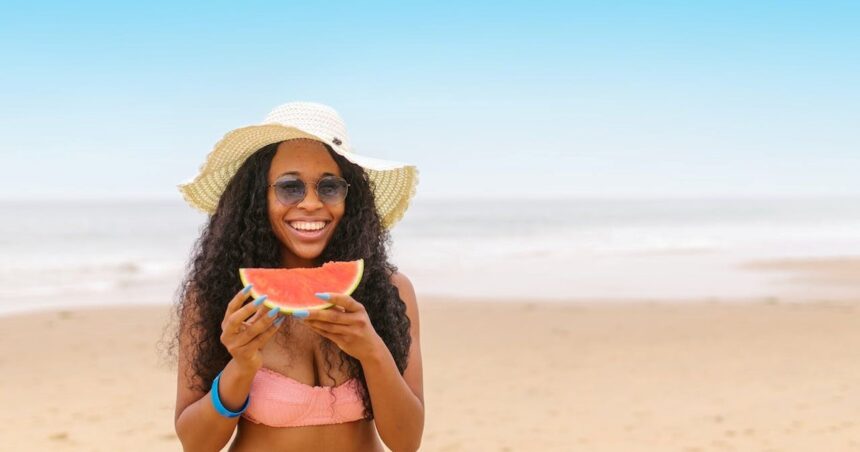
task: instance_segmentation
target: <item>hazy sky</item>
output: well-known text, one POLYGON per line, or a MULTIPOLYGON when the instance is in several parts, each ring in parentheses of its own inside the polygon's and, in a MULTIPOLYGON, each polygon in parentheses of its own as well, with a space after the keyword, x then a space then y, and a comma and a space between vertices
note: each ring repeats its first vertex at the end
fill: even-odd
POLYGON ((415 163, 421 171, 419 197, 503 195, 629 195, 860 194, 860 8, 856 2, 690 2, 384 2, 200 2, 31 2, 0 6, 0 133, 0 197, 129 195, 180 198, 175 185, 193 176, 216 141, 229 129, 260 121, 273 106, 292 100, 311 100, 330 104, 344 116, 357 153, 415 163))

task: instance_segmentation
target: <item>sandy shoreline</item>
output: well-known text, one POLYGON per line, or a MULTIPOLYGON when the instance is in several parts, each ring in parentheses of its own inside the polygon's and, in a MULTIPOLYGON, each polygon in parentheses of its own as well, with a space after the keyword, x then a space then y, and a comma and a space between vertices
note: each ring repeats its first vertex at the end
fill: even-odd
MULTIPOLYGON (((577 447, 587 451, 666 450, 690 451, 725 450, 838 451, 860 449, 860 362, 855 355, 860 346, 860 302, 783 303, 772 301, 742 303, 522 303, 458 302, 425 299, 421 307, 427 419, 422 450, 570 450, 577 447)), ((91 308, 15 315, 0 319, 0 405, 13 408, 0 413, 4 442, 12 450, 181 450, 172 425, 175 391, 175 371, 162 365, 155 348, 167 320, 169 306, 91 308)))

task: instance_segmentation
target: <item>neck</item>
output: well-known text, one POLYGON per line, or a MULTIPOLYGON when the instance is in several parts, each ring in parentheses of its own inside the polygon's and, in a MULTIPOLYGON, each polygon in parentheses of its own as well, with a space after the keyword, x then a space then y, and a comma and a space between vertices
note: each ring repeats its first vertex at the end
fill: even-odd
POLYGON ((303 258, 293 255, 290 253, 285 253, 283 261, 282 261, 285 268, 314 268, 319 266, 317 262, 318 258, 308 259, 303 258))

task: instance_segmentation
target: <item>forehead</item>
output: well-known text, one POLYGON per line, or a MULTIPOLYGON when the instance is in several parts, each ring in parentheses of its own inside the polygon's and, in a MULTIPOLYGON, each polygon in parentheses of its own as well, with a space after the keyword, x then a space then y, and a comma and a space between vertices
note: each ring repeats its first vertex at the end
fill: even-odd
POLYGON ((280 143, 271 163, 268 179, 273 180, 287 173, 291 173, 301 178, 311 180, 322 176, 327 173, 341 176, 340 169, 324 145, 318 141, 306 139, 295 139, 280 143))

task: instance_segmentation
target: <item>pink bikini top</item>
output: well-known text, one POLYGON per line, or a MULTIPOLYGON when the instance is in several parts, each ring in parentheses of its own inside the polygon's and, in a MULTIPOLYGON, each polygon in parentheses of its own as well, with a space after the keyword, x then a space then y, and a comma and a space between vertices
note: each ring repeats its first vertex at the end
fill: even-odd
POLYGON ((275 427, 290 427, 342 423, 362 419, 364 407, 358 391, 359 380, 352 378, 336 386, 310 386, 263 366, 255 375, 251 385, 249 405, 242 416, 257 424, 263 424, 275 427))

